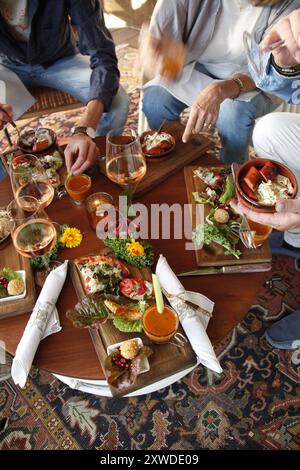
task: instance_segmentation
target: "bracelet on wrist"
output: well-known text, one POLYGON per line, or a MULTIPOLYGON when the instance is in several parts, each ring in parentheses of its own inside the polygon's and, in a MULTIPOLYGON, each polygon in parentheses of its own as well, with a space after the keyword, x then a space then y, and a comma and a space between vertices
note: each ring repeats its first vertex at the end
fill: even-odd
POLYGON ((297 64, 293 66, 286 67, 282 67, 277 64, 273 55, 271 55, 271 63, 272 65, 278 73, 284 76, 291 77, 295 77, 300 75, 300 64, 297 64))

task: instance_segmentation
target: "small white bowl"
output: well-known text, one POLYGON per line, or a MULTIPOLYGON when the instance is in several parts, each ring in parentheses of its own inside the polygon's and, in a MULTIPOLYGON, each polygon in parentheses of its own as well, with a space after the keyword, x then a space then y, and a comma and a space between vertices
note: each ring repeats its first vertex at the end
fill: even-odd
MULTIPOLYGON (((144 357, 141 363, 141 369, 140 374, 145 373, 149 371, 150 369, 148 358, 144 357)), ((128 340, 121 342, 111 345, 107 347, 107 354, 109 355, 115 351, 124 343, 128 341, 128 340)), ((134 338, 133 340, 137 341, 138 344, 141 349, 143 346, 143 342, 141 338, 134 338)))
POLYGON ((13 301, 22 299, 26 297, 26 271, 22 270, 18 270, 20 271, 16 271, 16 273, 20 274, 24 284, 25 288, 24 292, 22 294, 13 296, 9 296, 0 299, 0 303, 6 302, 9 301, 13 301))

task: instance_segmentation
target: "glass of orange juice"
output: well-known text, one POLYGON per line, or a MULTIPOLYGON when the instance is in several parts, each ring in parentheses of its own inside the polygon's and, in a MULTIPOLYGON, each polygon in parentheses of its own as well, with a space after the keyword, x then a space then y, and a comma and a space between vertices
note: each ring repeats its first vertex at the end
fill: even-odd
POLYGON ((255 232, 253 236, 253 240, 256 246, 257 247, 261 247, 270 236, 272 232, 272 227, 255 222, 248 219, 248 221, 251 231, 255 232))
POLYGON ((168 343, 174 337, 177 332, 179 324, 179 320, 176 311, 172 308, 165 305, 164 310, 162 314, 158 312, 156 305, 152 305, 145 312, 143 316, 143 328, 145 333, 151 341, 155 343, 160 344, 168 343))
POLYGON ((65 185, 67 191, 70 197, 77 205, 81 205, 86 198, 91 188, 91 179, 88 175, 83 174, 79 175, 72 175, 67 178, 65 185))

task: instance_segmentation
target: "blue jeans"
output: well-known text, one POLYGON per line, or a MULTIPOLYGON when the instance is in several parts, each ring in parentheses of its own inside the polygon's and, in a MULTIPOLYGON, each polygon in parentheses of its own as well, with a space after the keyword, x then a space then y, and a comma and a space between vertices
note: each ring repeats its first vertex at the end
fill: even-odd
MULTIPOLYGON (((227 164, 234 162, 242 162, 248 159, 248 148, 252 138, 252 135, 256 119, 274 110, 276 106, 269 97, 261 93, 249 102, 227 99, 222 103, 218 120, 216 124, 222 141, 221 157, 223 162, 227 164)), ((143 109, 151 129, 158 129, 163 120, 172 121, 179 120, 181 112, 188 107, 186 104, 180 101, 170 94, 167 90, 160 86, 152 86, 144 90, 143 109)))
MULTIPOLYGON (((50 87, 62 91, 67 92, 79 101, 85 104, 89 99, 89 93, 91 73, 90 62, 89 57, 79 54, 62 58, 46 68, 41 65, 3 64, 13 72, 16 73, 26 87, 35 87, 39 86, 50 87)), ((97 135, 106 135, 111 129, 121 127, 126 123, 129 106, 129 98, 124 89, 120 86, 117 94, 114 98, 109 112, 103 114, 96 131, 97 135)), ((5 170, 0 166, 0 181, 5 176, 5 170)))

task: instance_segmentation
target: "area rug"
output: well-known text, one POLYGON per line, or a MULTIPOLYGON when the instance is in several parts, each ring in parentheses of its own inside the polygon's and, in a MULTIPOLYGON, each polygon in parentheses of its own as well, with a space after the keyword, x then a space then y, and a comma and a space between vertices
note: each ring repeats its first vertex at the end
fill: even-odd
POLYGON ((72 390, 44 371, 33 369, 24 391, 20 389, 10 380, 0 384, 0 409, 3 429, 0 435, 0 449, 87 449, 108 450, 145 449, 149 450, 168 449, 271 449, 300 450, 300 350, 295 352, 280 351, 269 346, 264 337, 265 329, 279 319, 290 313, 300 305, 300 266, 290 258, 277 257, 269 278, 277 278, 272 289, 262 286, 255 302, 244 319, 217 348, 217 353, 225 373, 221 378, 207 374, 202 365, 181 381, 160 391, 143 397, 129 398, 103 398, 72 390))
MULTIPOLYGON (((136 63, 138 54, 136 49, 129 46, 125 47, 124 46, 117 49, 117 53, 119 65, 121 72, 121 84, 130 96, 130 105, 127 124, 136 128, 138 119, 138 108, 140 79, 136 63)), ((63 145, 67 144, 71 134, 72 129, 78 122, 84 111, 84 107, 80 107, 69 111, 64 111, 43 116, 39 118, 20 119, 17 123, 20 130, 25 127, 49 127, 58 135, 58 144, 63 145)), ((0 132, 0 152, 5 150, 8 145, 3 132, 0 132)), ((9 129, 13 142, 16 142, 18 135, 13 129, 9 129)))

